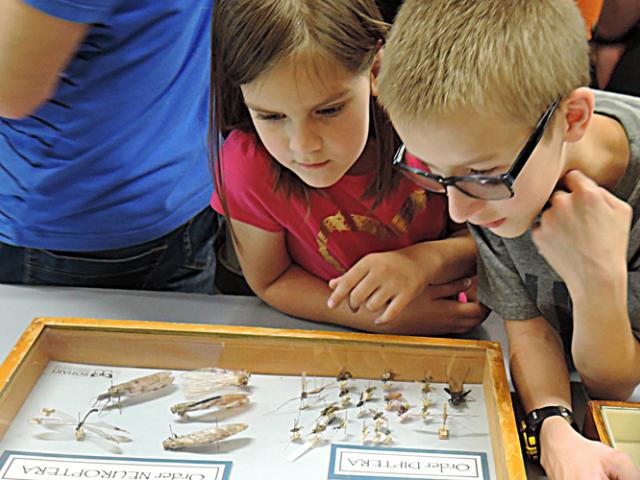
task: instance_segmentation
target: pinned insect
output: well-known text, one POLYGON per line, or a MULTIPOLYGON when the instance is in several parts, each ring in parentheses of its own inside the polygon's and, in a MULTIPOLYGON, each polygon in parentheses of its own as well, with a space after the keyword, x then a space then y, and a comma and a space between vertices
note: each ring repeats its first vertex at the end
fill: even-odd
POLYGON ((344 437, 346 440, 347 436, 348 419, 347 421, 348 414, 348 411, 345 411, 344 415, 337 424, 332 427, 336 430, 343 429, 344 429, 344 437))
POLYGON ((322 409, 320 413, 320 416, 328 416, 334 413, 340 409, 340 408, 338 404, 334 402, 322 409))
POLYGON ((386 370, 381 377, 381 381, 383 382, 383 389, 386 390, 390 390, 392 387, 391 381, 395 379, 397 375, 393 372, 389 370, 386 370))
POLYGON ((226 387, 243 387, 247 386, 251 375, 247 370, 230 370, 219 368, 204 368, 184 373, 181 377, 184 394, 189 399, 199 398, 226 387))
POLYGON ((184 435, 176 435, 172 430, 171 436, 163 441, 162 443, 164 450, 172 450, 187 449, 211 445, 225 439, 237 434, 247 429, 248 425, 244 423, 233 423, 214 427, 184 435))
POLYGON ((356 405, 357 407, 361 407, 362 406, 373 398, 373 393, 376 389, 376 387, 374 386, 369 386, 362 392, 361 392, 359 400, 356 405))
POLYGON ((118 404, 123 397, 126 398, 139 396, 148 393, 160 390, 167 387, 173 383, 174 379, 172 372, 163 371, 149 375, 135 378, 126 382, 111 386, 106 393, 100 394, 96 399, 96 403, 103 401, 110 401, 116 399, 118 404))
POLYGON ((366 422, 367 421, 363 421, 363 425, 361 435, 362 442, 363 444, 366 443, 369 433, 369 428, 366 422))
POLYGON ((344 368, 339 372, 339 373, 336 378, 337 383, 344 383, 353 378, 352 373, 344 368))
POLYGON ((341 385, 340 387, 338 396, 341 397, 347 396, 349 393, 349 388, 345 385, 341 385))
POLYGON ((424 395, 431 392, 431 384, 433 381, 433 377, 430 375, 425 375, 425 377, 421 380, 417 382, 421 385, 421 391, 424 395))
POLYGON ((317 435, 325 431, 330 424, 334 421, 336 417, 334 413, 330 413, 326 415, 321 415, 316 422, 316 424, 309 435, 313 434, 317 435))
POLYGON ((450 377, 447 372, 447 377, 449 386, 444 388, 445 392, 450 396, 449 401, 450 405, 456 406, 460 405, 466 402, 466 398, 471 392, 471 390, 464 391, 464 382, 469 372, 469 368, 461 382, 450 377))
POLYGON ((423 420, 426 420, 430 415, 429 406, 430 408, 431 402, 431 401, 428 394, 424 394, 422 398, 421 417, 422 415, 423 420))
POLYGON ((293 427, 289 430, 290 432, 290 440, 293 442, 299 441, 301 440, 301 436, 300 431, 302 428, 299 424, 299 418, 298 418, 294 420, 294 422, 293 427))
POLYGON ((183 418, 188 418, 188 412, 203 410, 214 408, 221 410, 229 409, 241 406, 247 404, 249 401, 249 396, 246 394, 228 394, 226 395, 217 395, 200 400, 191 402, 184 402, 173 405, 170 409, 172 413, 180 415, 183 418))
POLYGON ((385 406, 385 410, 390 411, 397 410, 401 406, 404 401, 404 398, 401 392, 391 392, 385 396, 386 403, 385 406))
POLYGON ((129 432, 119 427, 103 422, 88 422, 87 420, 90 415, 99 411, 97 408, 92 408, 86 413, 82 419, 76 419, 71 415, 60 410, 52 408, 41 408, 42 417, 31 418, 31 422, 45 427, 51 429, 57 429, 67 427, 75 428, 75 439, 79 441, 83 440, 89 432, 113 444, 118 444, 132 441, 128 436, 129 432))
POLYGON ((409 419, 409 414, 408 412, 415 406, 413 405, 412 405, 407 402, 402 402, 398 408, 397 412, 397 416, 398 416, 400 421, 403 422, 409 419))

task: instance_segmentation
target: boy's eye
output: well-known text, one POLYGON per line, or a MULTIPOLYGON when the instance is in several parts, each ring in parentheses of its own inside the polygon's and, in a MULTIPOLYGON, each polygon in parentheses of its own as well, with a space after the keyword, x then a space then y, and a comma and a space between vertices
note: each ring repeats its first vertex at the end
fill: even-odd
POLYGON ((318 114, 324 116, 334 116, 341 112, 344 108, 345 104, 341 104, 335 106, 324 108, 317 111, 318 114))
POLYGON ((497 172, 498 168, 494 166, 494 168, 482 170, 473 169, 469 169, 469 174, 472 175, 481 175, 485 176, 493 174, 497 172))

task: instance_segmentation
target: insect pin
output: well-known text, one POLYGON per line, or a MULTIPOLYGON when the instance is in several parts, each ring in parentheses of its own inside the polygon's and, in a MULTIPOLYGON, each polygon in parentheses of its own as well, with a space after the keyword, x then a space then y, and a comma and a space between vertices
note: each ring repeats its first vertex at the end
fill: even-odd
POLYGON ((228 394, 224 395, 217 395, 196 401, 179 403, 170 407, 171 412, 178 415, 182 418, 188 418, 188 412, 203 410, 214 408, 221 410, 229 409, 241 406, 247 404, 249 401, 249 396, 246 394, 228 394))
POLYGON ((182 385, 185 395, 189 399, 199 398, 226 387, 246 387, 252 374, 245 370, 230 370, 219 368, 203 368, 187 372, 181 375, 182 385))
POLYGON ((88 422, 87 420, 90 415, 99 411, 97 408, 92 408, 86 413, 82 419, 76 419, 71 415, 58 409, 50 408, 42 408, 41 411, 42 416, 30 419, 32 423, 40 425, 50 429, 58 429, 61 427, 69 427, 75 430, 74 434, 77 441, 84 440, 88 433, 95 435, 113 444, 118 444, 131 441, 128 436, 129 432, 119 427, 103 422, 88 422))
POLYGON ((172 372, 163 371, 149 375, 135 378, 129 381, 112 386, 104 393, 99 395, 96 399, 96 403, 103 401, 110 401, 114 399, 118 399, 118 404, 121 398, 133 397, 142 395, 146 393, 157 391, 167 387, 173 383, 174 379, 172 372))
POLYGON ((244 423, 231 423, 202 430, 183 435, 177 435, 171 431, 171 436, 163 441, 162 445, 165 450, 172 450, 187 449, 210 445, 230 437, 247 429, 248 425, 244 423))
POLYGON ((442 424, 438 431, 439 439, 441 440, 445 440, 449 438, 449 430, 446 424, 448 418, 447 403, 444 403, 444 405, 442 417, 442 424))

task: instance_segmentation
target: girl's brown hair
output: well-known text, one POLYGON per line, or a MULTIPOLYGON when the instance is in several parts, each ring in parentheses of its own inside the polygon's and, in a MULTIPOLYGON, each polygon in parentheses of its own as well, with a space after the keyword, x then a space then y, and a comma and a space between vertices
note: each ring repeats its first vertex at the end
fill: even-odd
MULTIPOLYGON (((384 22, 374 0, 220 0, 215 2, 212 35, 212 61, 209 136, 216 189, 226 214, 227 209, 222 181, 222 163, 219 159, 221 137, 235 129, 256 133, 241 93, 241 85, 252 82, 283 59, 305 50, 337 62, 354 74, 360 73, 371 67, 377 52, 384 41, 389 25, 384 22)), ((378 156, 376 180, 365 193, 365 197, 375 197, 374 207, 378 205, 386 193, 392 189, 395 182, 391 159, 399 141, 385 113, 372 98, 371 121, 378 148, 378 156)), ((273 160, 274 190, 282 188, 289 194, 301 195, 308 199, 309 188, 296 175, 273 160)))

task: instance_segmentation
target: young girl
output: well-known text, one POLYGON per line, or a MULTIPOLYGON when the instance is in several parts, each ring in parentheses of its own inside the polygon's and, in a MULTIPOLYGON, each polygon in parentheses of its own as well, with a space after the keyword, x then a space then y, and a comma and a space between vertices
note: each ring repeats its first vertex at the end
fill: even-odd
POLYGON ((257 295, 273 307, 294 316, 370 331, 409 334, 436 334, 465 332, 479 324, 488 312, 476 302, 459 303, 456 294, 469 289, 475 268, 475 245, 464 229, 449 233, 445 196, 431 195, 392 171, 392 158, 399 141, 375 100, 380 55, 388 25, 383 22, 374 0, 223 0, 216 2, 214 17, 213 104, 218 125, 211 138, 227 137, 216 164, 216 189, 211 206, 228 217, 244 276, 257 295))

